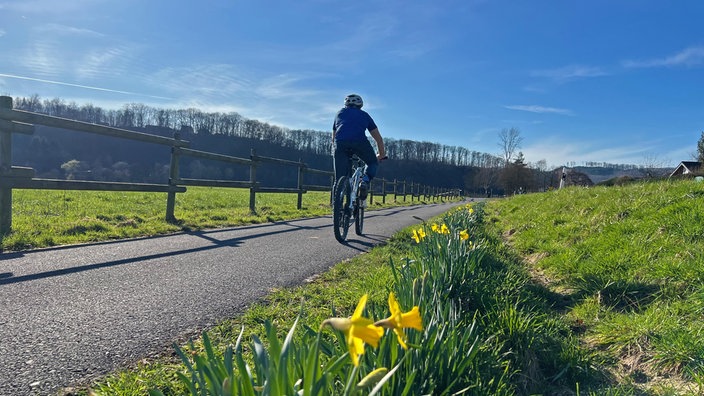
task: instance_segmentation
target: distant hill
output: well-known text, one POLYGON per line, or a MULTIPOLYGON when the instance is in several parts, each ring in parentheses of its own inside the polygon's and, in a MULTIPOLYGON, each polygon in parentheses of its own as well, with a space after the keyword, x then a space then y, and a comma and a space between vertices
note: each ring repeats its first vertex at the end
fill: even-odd
POLYGON ((595 184, 611 179, 621 177, 645 178, 646 177, 663 177, 669 175, 675 168, 647 168, 632 166, 634 167, 599 167, 577 166, 576 167, 568 168, 578 172, 586 174, 591 180, 595 184))

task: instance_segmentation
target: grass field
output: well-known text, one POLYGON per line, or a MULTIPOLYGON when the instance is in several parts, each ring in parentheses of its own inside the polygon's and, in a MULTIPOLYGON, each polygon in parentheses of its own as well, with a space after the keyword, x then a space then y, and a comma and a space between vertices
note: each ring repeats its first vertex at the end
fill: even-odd
MULTIPOLYGON (((311 192, 304 194, 301 211, 297 209, 297 196, 293 194, 261 193, 256 195, 256 214, 249 212, 249 190, 199 187, 189 187, 187 192, 176 195, 175 215, 178 220, 178 224, 171 224, 165 221, 167 193, 113 192, 35 190, 13 190, 13 206, 12 233, 0 239, 0 247, 4 250, 21 250, 104 240, 167 234, 180 231, 224 227, 326 215, 330 214, 329 192, 311 192)), ((381 196, 374 196, 374 203, 369 209, 410 204, 410 195, 405 202, 394 202, 393 195, 388 195, 383 205, 381 196)))

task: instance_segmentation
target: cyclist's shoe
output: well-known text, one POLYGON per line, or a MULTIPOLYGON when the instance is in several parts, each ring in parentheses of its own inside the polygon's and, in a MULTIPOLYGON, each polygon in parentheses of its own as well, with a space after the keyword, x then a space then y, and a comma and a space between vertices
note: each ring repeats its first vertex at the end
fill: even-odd
POLYGON ((360 183, 358 191, 359 199, 363 201, 366 200, 368 192, 369 185, 367 181, 362 180, 360 183))

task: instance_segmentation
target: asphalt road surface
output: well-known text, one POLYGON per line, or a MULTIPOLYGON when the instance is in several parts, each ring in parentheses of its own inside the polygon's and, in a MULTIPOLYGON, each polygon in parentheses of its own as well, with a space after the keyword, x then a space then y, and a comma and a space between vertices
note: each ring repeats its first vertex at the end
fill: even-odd
POLYGON ((295 285, 383 242, 399 230, 447 211, 460 203, 391 208, 365 213, 365 236, 356 236, 352 226, 346 246, 334 240, 331 216, 241 227, 22 252, 0 254, 0 395, 49 395, 170 349, 173 341, 183 340, 225 319, 235 317, 271 289, 295 285))

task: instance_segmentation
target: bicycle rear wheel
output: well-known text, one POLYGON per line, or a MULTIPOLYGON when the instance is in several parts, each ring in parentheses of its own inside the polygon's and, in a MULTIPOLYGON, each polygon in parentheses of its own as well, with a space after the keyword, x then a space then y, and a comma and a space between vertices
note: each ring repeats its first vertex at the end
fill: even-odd
POLYGON ((346 239, 350 223, 350 219, 351 213, 349 213, 350 199, 350 188, 349 179, 347 176, 343 176, 335 183, 333 198, 333 226, 335 238, 338 242, 343 243, 346 239))
POLYGON ((360 236, 363 235, 364 215, 364 208, 361 203, 359 199, 358 198, 355 204, 355 233, 360 236))

